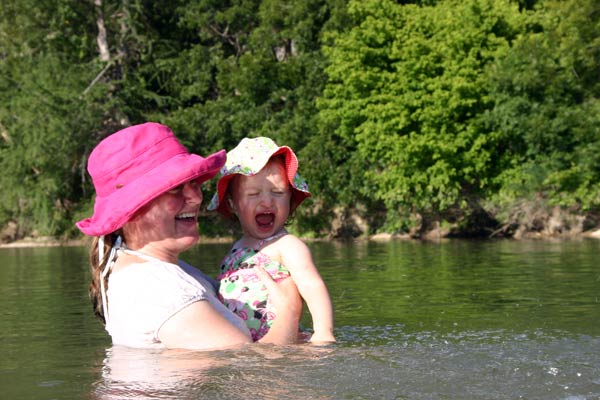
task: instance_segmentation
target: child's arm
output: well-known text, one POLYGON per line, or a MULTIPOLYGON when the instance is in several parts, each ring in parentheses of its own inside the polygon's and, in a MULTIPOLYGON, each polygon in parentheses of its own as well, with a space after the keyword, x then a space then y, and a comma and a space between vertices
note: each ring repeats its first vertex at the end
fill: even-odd
POLYGON ((312 317, 314 333, 311 338, 311 342, 334 342, 335 338, 333 334, 333 306, 326 286, 314 264, 310 251, 307 245, 298 238, 293 235, 286 235, 277 242, 277 246, 282 263, 289 271, 297 287, 300 294, 307 304, 312 317))

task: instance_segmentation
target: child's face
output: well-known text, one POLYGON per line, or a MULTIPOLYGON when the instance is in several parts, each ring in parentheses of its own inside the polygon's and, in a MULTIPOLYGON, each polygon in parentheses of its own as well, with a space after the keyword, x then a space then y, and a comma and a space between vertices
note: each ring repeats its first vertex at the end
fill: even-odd
POLYGON ((291 190, 287 179, 284 166, 280 160, 271 160, 258 174, 249 177, 241 175, 236 177, 231 183, 232 207, 240 222, 245 235, 259 239, 264 239, 278 232, 284 225, 290 211, 291 190))

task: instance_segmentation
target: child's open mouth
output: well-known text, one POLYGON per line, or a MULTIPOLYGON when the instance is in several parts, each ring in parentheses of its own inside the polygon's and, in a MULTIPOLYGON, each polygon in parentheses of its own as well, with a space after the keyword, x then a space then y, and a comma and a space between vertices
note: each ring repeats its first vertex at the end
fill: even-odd
POLYGON ((272 226, 274 222, 275 216, 273 213, 260 213, 262 214, 258 214, 255 218, 257 225, 261 228, 267 228, 272 226))

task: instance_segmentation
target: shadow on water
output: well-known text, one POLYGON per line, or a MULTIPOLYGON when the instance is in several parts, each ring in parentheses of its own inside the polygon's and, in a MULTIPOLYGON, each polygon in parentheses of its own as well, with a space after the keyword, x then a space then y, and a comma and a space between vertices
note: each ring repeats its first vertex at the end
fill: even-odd
MULTIPOLYGON (((188 399, 229 399, 252 398, 277 399, 562 399, 575 400, 600 399, 600 269, 597 264, 600 242, 586 240, 563 242, 487 242, 453 241, 440 243, 376 242, 345 243, 317 242, 310 244, 316 262, 330 290, 336 312, 336 345, 317 347, 308 345, 279 347, 255 345, 244 348, 210 352, 138 350, 111 346, 99 323, 93 319, 86 292, 89 278, 84 248, 0 249, 1 304, 0 335, 4 355, 0 361, 0 383, 5 398, 188 399)), ((201 244, 182 257, 214 275, 228 244, 201 244)), ((310 317, 305 313, 303 323, 310 327, 310 317)))

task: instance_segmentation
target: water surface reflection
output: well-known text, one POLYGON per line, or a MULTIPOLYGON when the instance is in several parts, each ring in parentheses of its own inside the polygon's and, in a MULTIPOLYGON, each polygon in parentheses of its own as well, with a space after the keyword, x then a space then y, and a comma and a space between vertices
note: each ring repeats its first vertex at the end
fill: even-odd
MULTIPOLYGON (((386 243, 366 242, 349 243, 317 242, 309 243, 317 264, 329 287, 336 312, 336 345, 322 347, 302 346, 277 347, 258 345, 232 350, 208 352, 138 350, 113 347, 98 321, 93 318, 86 292, 89 280, 85 248, 0 249, 0 341, 4 353, 0 360, 0 384, 4 397, 12 399, 77 399, 82 398, 117 399, 137 398, 218 399, 262 398, 269 399, 520 399, 600 399, 600 241, 583 240, 559 242, 493 242, 453 241, 438 243, 395 242, 386 243)), ((183 255, 186 260, 214 275, 228 244, 202 244, 183 255)))
POLYGON ((108 350, 104 363, 102 380, 95 385, 94 398, 101 399, 146 398, 191 398, 229 399, 252 398, 277 399, 366 399, 509 399, 596 399, 600 395, 599 358, 600 339, 589 337, 561 337, 538 333, 511 335, 499 331, 466 333, 459 335, 439 336, 433 333, 405 334, 399 326, 344 330, 342 343, 326 347, 294 346, 283 348, 264 346, 216 352, 162 352, 112 348, 108 350), (388 340, 385 345, 360 342, 362 337, 388 340))

